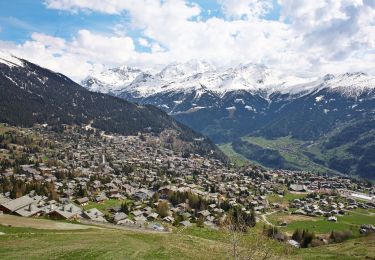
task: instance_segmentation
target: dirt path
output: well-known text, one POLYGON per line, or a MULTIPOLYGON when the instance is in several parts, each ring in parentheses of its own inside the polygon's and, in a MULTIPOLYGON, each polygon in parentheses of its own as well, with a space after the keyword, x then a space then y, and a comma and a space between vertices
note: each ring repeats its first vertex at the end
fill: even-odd
POLYGON ((29 218, 15 216, 11 215, 3 214, 1 215, 0 216, 0 225, 18 227, 22 227, 40 229, 63 230, 73 230, 88 229, 93 228, 98 229, 99 227, 84 225, 79 224, 67 223, 45 219, 29 218))
POLYGON ((275 227, 280 227, 282 226, 277 226, 268 221, 267 216, 268 216, 272 214, 279 212, 277 211, 274 211, 270 212, 260 215, 260 220, 262 221, 268 225, 275 227))
POLYGON ((172 232, 167 230, 163 231, 160 231, 149 228, 146 228, 140 227, 136 225, 117 225, 109 223, 102 223, 98 222, 98 223, 93 222, 83 219, 81 219, 80 222, 86 224, 104 228, 109 229, 114 229, 127 231, 131 231, 145 233, 162 233, 160 234, 172 233, 172 232))

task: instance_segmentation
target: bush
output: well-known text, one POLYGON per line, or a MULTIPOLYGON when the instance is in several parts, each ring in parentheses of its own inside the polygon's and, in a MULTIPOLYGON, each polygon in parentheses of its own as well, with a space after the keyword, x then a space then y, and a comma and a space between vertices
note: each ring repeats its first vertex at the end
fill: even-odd
POLYGON ((298 229, 296 230, 295 231, 292 236, 292 239, 298 242, 301 242, 303 233, 302 234, 302 230, 298 229))
POLYGON ((344 241, 348 239, 353 236, 352 232, 349 230, 345 230, 347 231, 332 231, 330 237, 330 241, 335 243, 339 243, 344 241))
POLYGON ((316 238, 312 240, 310 244, 311 247, 316 247, 320 246, 325 245, 324 241, 320 239, 316 239, 316 238))

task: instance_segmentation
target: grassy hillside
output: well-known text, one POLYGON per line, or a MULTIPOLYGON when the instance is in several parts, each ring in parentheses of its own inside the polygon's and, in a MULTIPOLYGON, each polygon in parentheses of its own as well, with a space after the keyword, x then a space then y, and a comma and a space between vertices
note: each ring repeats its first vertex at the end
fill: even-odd
MULTIPOLYGON (((0 248, 0 259, 7 259, 125 259, 230 259, 231 248, 228 237, 223 232, 197 228, 193 228, 168 234, 163 234, 105 229, 69 230, 49 230, 15 227, 0 226, 0 248)), ((269 250, 276 259, 348 259, 370 257, 375 257, 375 243, 368 243, 374 241, 374 237, 368 237, 350 240, 340 244, 335 244, 309 249, 295 249, 283 244, 273 241, 267 241, 259 247, 263 250, 269 250)), ((240 247, 244 250, 254 247, 254 237, 251 233, 245 236, 240 247)))
POLYGON ((353 175, 359 175, 366 178, 371 179, 375 178, 373 174, 375 167, 375 132, 372 128, 374 122, 370 121, 347 126, 345 125, 332 131, 328 134, 314 141, 306 141, 294 138, 290 136, 270 138, 255 136, 246 136, 239 138, 231 143, 226 143, 219 146, 223 152, 236 161, 241 158, 243 164, 243 159, 258 163, 265 167, 285 169, 301 170, 305 170, 326 173, 339 173, 353 175))
POLYGON ((247 136, 241 138, 235 142, 222 144, 219 147, 224 153, 236 163, 240 161, 243 165, 246 161, 257 163, 265 167, 286 169, 303 170, 325 173, 343 173, 354 174, 355 169, 345 167, 353 167, 352 163, 356 156, 353 150, 356 150, 356 144, 351 142, 339 145, 332 146, 329 137, 315 142, 298 140, 289 136, 271 139, 267 139, 263 137, 253 136, 247 136))
POLYGON ((223 151, 226 154, 231 161, 233 163, 238 166, 242 166, 248 162, 250 161, 242 155, 233 150, 232 144, 230 143, 224 143, 226 144, 221 144, 217 146, 221 149, 219 150, 223 151))

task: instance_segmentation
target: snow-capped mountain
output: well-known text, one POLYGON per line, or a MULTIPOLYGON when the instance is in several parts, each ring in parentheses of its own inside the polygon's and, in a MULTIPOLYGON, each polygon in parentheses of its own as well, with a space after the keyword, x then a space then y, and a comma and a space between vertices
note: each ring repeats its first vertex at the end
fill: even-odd
MULTIPOLYGON (((217 143, 228 142, 238 142, 239 137, 251 135, 273 138, 288 136, 310 143, 322 142, 328 136, 336 143, 350 147, 353 154, 348 154, 346 159, 336 158, 333 151, 325 162, 312 158, 324 166, 341 172, 371 176, 371 171, 375 171, 375 167, 368 164, 375 148, 375 133, 367 133, 370 128, 361 124, 375 125, 375 77, 361 72, 336 75, 329 74, 316 78, 303 78, 292 75, 286 75, 279 71, 255 64, 242 64, 228 68, 215 67, 207 62, 193 61, 185 63, 168 65, 158 73, 140 72, 132 82, 126 81, 116 82, 117 89, 116 96, 143 104, 151 104, 161 108, 177 119, 209 137, 217 143), (374 144, 374 150, 370 149, 371 139, 374 144)), ((107 87, 111 83, 107 82, 100 91, 110 92, 107 87)), ((280 164, 279 167, 287 167, 280 164)))
POLYGON ((82 85, 91 91, 95 92, 116 94, 118 91, 122 90, 123 87, 132 83, 142 71, 139 69, 126 66, 121 66, 121 67, 110 69, 97 74, 90 75, 86 79, 82 81, 82 85))
MULTIPOLYGON (((205 61, 197 61, 196 60, 183 63, 174 63, 167 66, 159 72, 154 74, 138 69, 130 68, 125 66, 104 71, 99 74, 95 74, 88 77, 81 84, 92 91, 112 94, 125 97, 132 99, 143 99, 151 96, 172 93, 187 93, 196 92, 198 96, 204 93, 211 93, 223 97, 226 93, 234 91, 242 91, 260 94, 266 98, 276 93, 295 95, 302 93, 308 93, 323 88, 327 88, 337 91, 342 91, 343 94, 354 96, 361 92, 374 88, 375 77, 367 75, 363 73, 348 73, 340 75, 329 75, 319 78, 304 78, 285 74, 262 65, 252 64, 241 64, 237 66, 228 68, 218 68, 211 64, 205 61)), ((179 102, 182 100, 175 100, 179 102)))
MULTIPOLYGON (((271 122, 275 116, 282 116, 288 113, 305 113, 304 118, 312 117, 315 119, 321 116, 326 120, 334 120, 331 122, 322 122, 316 121, 317 126, 302 134, 297 134, 300 129, 294 129, 296 135, 305 139, 314 138, 328 129, 322 126, 332 126, 339 121, 351 120, 357 116, 373 115, 374 107, 366 103, 375 101, 375 77, 361 72, 336 75, 328 74, 319 78, 304 78, 287 75, 262 65, 254 64, 242 64, 229 68, 218 68, 204 61, 192 61, 180 64, 175 63, 167 66, 160 72, 153 74, 137 70, 138 74, 130 84, 128 80, 116 80, 116 95, 122 98, 144 104, 151 104, 159 107, 195 129, 204 133, 219 142, 238 135, 238 131, 244 134, 259 130, 271 122), (223 132, 219 130, 227 127, 219 125, 223 122, 232 122, 231 128, 223 132), (201 119, 205 119, 202 125, 201 119), (361 108, 364 104, 366 108, 361 108)), ((103 76, 100 81, 106 83, 98 88, 105 92, 112 92, 105 86, 111 86, 111 82, 103 76)), ((111 73, 121 70, 113 69, 111 73)))

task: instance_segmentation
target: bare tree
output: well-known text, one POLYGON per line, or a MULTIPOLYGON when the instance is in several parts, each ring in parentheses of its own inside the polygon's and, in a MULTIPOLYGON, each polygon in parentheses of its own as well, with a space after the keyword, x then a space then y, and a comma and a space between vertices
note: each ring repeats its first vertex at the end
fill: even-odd
POLYGON ((248 227, 240 214, 235 217, 228 215, 224 218, 222 225, 222 229, 226 235, 227 239, 230 244, 232 249, 231 255, 234 260, 246 259, 247 260, 255 260, 278 259, 273 253, 269 246, 270 240, 262 233, 254 230, 248 231, 248 227))

